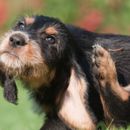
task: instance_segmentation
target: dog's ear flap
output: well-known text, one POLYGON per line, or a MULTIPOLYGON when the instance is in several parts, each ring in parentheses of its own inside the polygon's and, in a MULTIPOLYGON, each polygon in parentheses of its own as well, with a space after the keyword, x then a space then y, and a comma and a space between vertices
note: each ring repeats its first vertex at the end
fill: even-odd
POLYGON ((4 83, 4 96, 6 100, 10 102, 10 103, 17 104, 17 87, 15 81, 8 76, 6 76, 6 79, 4 83))
POLYGON ((75 71, 76 70, 72 69, 69 83, 68 87, 64 95, 62 103, 60 108, 59 111, 58 115, 60 118, 62 120, 69 126, 72 128, 79 129, 91 129, 91 130, 95 129, 95 126, 91 117, 90 114, 89 110, 86 109, 85 100, 85 95, 87 91, 87 84, 83 76, 77 76, 75 71))
POLYGON ((17 104, 17 89, 15 81, 10 77, 7 75, 6 75, 2 72, 0 72, 0 78, 2 86, 4 90, 3 89, 4 93, 4 98, 11 103, 16 104, 17 104))

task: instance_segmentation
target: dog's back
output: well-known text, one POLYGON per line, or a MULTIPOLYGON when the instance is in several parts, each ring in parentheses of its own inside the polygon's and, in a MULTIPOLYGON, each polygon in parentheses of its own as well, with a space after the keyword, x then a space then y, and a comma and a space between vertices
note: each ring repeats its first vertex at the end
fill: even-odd
MULTIPOLYGON (((67 26, 69 30, 74 38, 78 49, 77 49, 79 53, 85 53, 84 54, 84 55, 89 58, 87 60, 91 58, 91 54, 92 48, 93 45, 98 44, 108 49, 112 50, 114 51, 110 51, 112 57, 116 63, 116 65, 119 81, 123 86, 128 85, 130 82, 130 62, 127 61, 130 61, 130 36, 121 35, 109 34, 101 34, 88 31, 83 29, 77 28, 78 27, 67 25, 69 26, 67 26), (79 50, 82 50, 82 52, 81 51, 79 52, 79 50)), ((85 60, 86 59, 80 58, 81 61, 81 59, 85 60)), ((92 60, 88 61, 91 62, 91 61, 92 60)))

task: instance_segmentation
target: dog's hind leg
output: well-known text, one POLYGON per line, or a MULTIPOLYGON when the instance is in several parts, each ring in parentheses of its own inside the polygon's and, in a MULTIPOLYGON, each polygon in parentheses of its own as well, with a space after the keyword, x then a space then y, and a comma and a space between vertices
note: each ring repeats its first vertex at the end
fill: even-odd
POLYGON ((54 118, 47 119, 47 120, 40 130, 72 130, 66 126, 58 117, 54 117, 54 118))
POLYGON ((116 69, 115 64, 109 52, 103 48, 99 45, 95 45, 93 48, 92 63, 93 61, 93 71, 98 82, 100 87, 99 90, 100 95, 104 111, 105 116, 110 122, 113 118, 116 121, 125 121, 129 122, 130 120, 130 115, 129 111, 130 107, 130 93, 121 86, 118 81, 116 69))

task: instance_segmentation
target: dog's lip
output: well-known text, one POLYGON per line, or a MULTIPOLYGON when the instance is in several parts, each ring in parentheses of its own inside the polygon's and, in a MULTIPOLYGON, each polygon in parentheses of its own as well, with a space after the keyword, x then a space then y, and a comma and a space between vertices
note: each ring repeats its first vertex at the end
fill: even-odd
POLYGON ((4 51, 0 51, 0 56, 4 54, 8 54, 16 57, 19 59, 19 58, 15 53, 8 50, 2 50, 4 51))

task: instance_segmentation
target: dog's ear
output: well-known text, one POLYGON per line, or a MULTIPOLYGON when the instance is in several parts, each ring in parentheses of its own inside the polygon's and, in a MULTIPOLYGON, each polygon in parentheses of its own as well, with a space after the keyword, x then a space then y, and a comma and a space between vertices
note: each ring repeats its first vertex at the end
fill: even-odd
MULTIPOLYGON (((68 87, 64 95, 63 100, 60 107, 58 115, 60 118, 62 120, 68 125, 72 128, 79 129, 87 129, 91 130, 95 129, 95 126, 89 111, 86 106, 87 104, 85 106, 85 95, 87 91, 87 84, 85 80, 84 76, 80 76, 76 75, 76 71, 73 69, 72 69, 69 83, 68 87)), ((86 99, 87 101, 87 96, 86 99)))
POLYGON ((17 89, 15 81, 10 77, 2 72, 0 72, 0 79, 2 86, 4 90, 3 89, 4 93, 4 98, 8 101, 14 104, 17 104, 17 89))
POLYGON ((14 104, 17 104, 17 88, 16 84, 14 80, 8 76, 6 76, 6 79, 4 83, 4 96, 6 100, 14 104))

